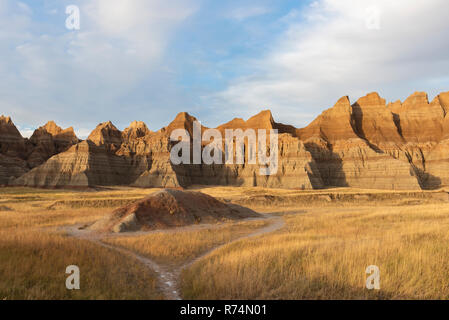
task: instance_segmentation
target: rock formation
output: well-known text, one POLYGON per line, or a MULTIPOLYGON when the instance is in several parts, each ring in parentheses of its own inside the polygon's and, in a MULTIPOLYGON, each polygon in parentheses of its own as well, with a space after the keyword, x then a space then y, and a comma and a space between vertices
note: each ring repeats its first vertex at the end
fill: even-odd
POLYGON ((110 185, 121 185, 131 183, 128 174, 128 166, 125 159, 108 152, 104 146, 98 146, 88 140, 79 143, 73 146, 68 150, 54 156, 40 166, 33 169, 11 183, 13 185, 43 187, 60 187, 65 186, 76 187, 80 187, 110 185))
MULTIPOLYGON (((331 108, 325 111, 306 127, 301 129, 275 122, 270 111, 266 110, 247 120, 237 118, 216 128, 224 140, 227 130, 275 130, 279 132, 278 149, 279 159, 277 173, 265 177, 259 174, 260 165, 248 163, 248 144, 246 138, 244 143, 246 152, 245 162, 238 164, 172 164, 169 154, 176 142, 169 139, 174 129, 185 129, 193 139, 193 124, 197 119, 187 113, 181 113, 167 126, 156 132, 151 132, 144 123, 136 121, 122 132, 110 122, 100 123, 86 141, 80 142, 71 128, 63 130, 52 121, 35 131, 31 139, 23 139, 9 117, 0 117, 0 184, 52 187, 110 185, 130 185, 142 187, 187 187, 193 185, 221 185, 308 189, 332 187, 352 187, 382 189, 427 189, 438 188, 449 184, 449 92, 439 94, 430 104, 426 93, 417 92, 403 102, 388 103, 375 92, 361 98, 351 105, 349 97, 343 97, 331 108)), ((204 151, 208 143, 203 141, 201 146, 204 151)), ((208 127, 201 126, 202 133, 208 127)))
POLYGON ((334 107, 326 111, 307 127, 298 131, 298 136, 304 141, 307 148, 311 153, 316 162, 323 180, 327 186, 344 187, 346 186, 364 188, 368 187, 376 189, 419 189, 419 184, 410 163, 396 159, 386 152, 379 149, 370 139, 379 145, 386 146, 388 150, 395 147, 396 143, 401 143, 401 138, 395 129, 392 113, 386 110, 385 103, 377 94, 373 93, 361 99, 355 104, 351 106, 348 96, 341 98, 334 107))
POLYGON ((119 149, 123 141, 122 133, 112 124, 109 120, 108 122, 102 123, 97 126, 92 133, 88 136, 87 140, 92 142, 97 146, 102 146, 109 151, 115 151, 119 149))
POLYGON ((144 199, 123 207, 116 210, 109 216, 91 225, 88 229, 100 231, 124 232, 131 231, 159 229, 165 228, 186 226, 201 223, 209 223, 240 219, 260 216, 252 210, 236 205, 223 203, 208 195, 199 192, 185 191, 165 189, 154 193, 144 199))
POLYGON ((14 157, 23 157, 26 153, 25 141, 15 126, 10 117, 6 117, 2 115, 0 118, 0 153, 5 156, 14 157))
POLYGON ((79 142, 72 127, 63 130, 52 121, 49 121, 47 124, 37 129, 29 139, 28 147, 29 153, 28 151, 27 161, 30 167, 33 168, 42 164, 52 156, 65 151, 75 144, 79 142))
POLYGON ((130 124, 130 126, 123 131, 122 136, 123 140, 126 141, 131 142, 137 139, 145 136, 150 134, 151 132, 143 121, 135 121, 130 124))
POLYGON ((26 156, 26 148, 25 141, 13 123, 10 117, 0 116, 0 185, 7 185, 12 180, 24 174, 28 171, 27 163, 24 159, 26 156))

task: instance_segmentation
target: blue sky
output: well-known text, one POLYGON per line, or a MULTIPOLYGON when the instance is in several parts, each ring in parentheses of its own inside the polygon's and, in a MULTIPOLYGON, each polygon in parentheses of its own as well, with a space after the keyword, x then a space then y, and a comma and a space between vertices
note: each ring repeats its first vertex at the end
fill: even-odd
POLYGON ((84 137, 100 122, 110 120, 123 130, 132 120, 143 120, 153 130, 157 130, 171 121, 178 112, 186 111, 196 116, 207 126, 213 127, 236 117, 247 118, 264 109, 271 109, 276 120, 301 127, 306 125, 325 109, 331 107, 341 96, 349 95, 352 101, 372 91, 377 91, 389 101, 403 99, 415 91, 428 91, 431 100, 437 93, 449 90, 449 19, 445 16, 449 9, 449 2, 441 0, 393 1, 381 0, 256 1, 156 0, 0 0, 0 73, 2 80, 0 87, 0 113, 11 116, 25 136, 50 119, 65 127, 73 125, 79 136, 84 137), (65 26, 67 4, 80 7, 81 28, 70 32, 65 26))

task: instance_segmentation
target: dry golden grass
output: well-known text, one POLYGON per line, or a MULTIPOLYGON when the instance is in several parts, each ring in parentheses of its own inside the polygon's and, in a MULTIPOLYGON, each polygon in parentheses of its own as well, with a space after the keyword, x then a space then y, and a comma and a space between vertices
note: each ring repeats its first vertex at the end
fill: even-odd
POLYGON ((132 250, 150 258, 159 263, 180 265, 189 261, 197 257, 213 248, 248 234, 267 225, 267 221, 247 221, 245 222, 229 223, 206 228, 200 228, 196 230, 151 233, 146 235, 134 236, 124 236, 107 238, 105 242, 132 250))
POLYGON ((446 190, 421 191, 412 190, 406 191, 372 190, 348 188, 340 188, 317 190, 272 189, 256 187, 206 187, 198 190, 215 197, 230 200, 237 204, 250 207, 258 211, 268 211, 277 210, 286 211, 283 209, 290 208, 294 210, 302 207, 327 208, 349 208, 361 206, 378 206, 379 204, 393 206, 402 206, 423 204, 446 203, 449 201, 449 195, 446 190))
MULTIPOLYGON (((314 191, 276 190, 257 188, 238 188, 210 187, 199 190, 214 196, 250 206, 259 211, 282 214, 287 224, 285 228, 272 234, 236 242, 220 249, 183 272, 183 298, 228 299, 443 299, 449 299, 449 207, 443 193, 432 199, 433 194, 426 193, 413 200, 413 193, 404 196, 389 192, 346 189, 314 191), (369 265, 378 265, 381 271, 381 291, 369 291, 365 289, 365 268, 369 265), (345 197, 343 201, 337 200, 327 201, 328 194, 345 197), (264 206, 265 198, 270 205, 264 206)), ((86 241, 67 237, 57 233, 60 226, 89 223, 98 220, 117 206, 152 193, 158 189, 109 188, 94 191, 68 190, 45 190, 25 188, 0 188, 0 299, 142 299, 162 298, 155 285, 155 276, 146 268, 129 257, 86 241), (68 291, 65 287, 65 267, 76 263, 81 269, 81 291, 68 291)), ((109 242, 134 250, 159 262, 180 265, 215 247, 233 240, 264 226, 267 222, 253 221, 194 230, 110 238, 109 242)))
POLYGON ((200 261, 184 272, 182 285, 184 297, 188 299, 449 299, 449 206, 437 204, 420 206, 367 208, 356 210, 312 210, 306 214, 285 216, 287 223, 286 228, 273 234, 234 243, 219 250, 206 259, 200 261), (366 275, 365 270, 368 265, 378 265, 381 273, 381 291, 370 291, 365 288, 366 275))
POLYGON ((144 266, 131 259, 125 259, 120 254, 87 241, 68 238, 54 234, 28 230, 26 231, 17 231, 12 234, 8 231, 0 231, 0 300, 5 299, 158 299, 162 298, 156 287, 155 276, 144 266), (66 277, 65 270, 68 265, 77 265, 80 269, 80 290, 67 290, 65 286, 66 277))
POLYGON ((108 213, 114 208, 142 198, 159 189, 153 189, 149 190, 128 188, 111 188, 111 190, 89 191, 65 190, 55 190, 24 188, 0 188, 0 230, 10 228, 46 227, 88 223, 96 221, 108 213))
POLYGON ((24 188, 2 188, 0 194, 0 299, 159 299, 163 297, 156 287, 156 276, 140 263, 111 250, 90 242, 73 238, 68 238, 55 232, 59 226, 91 222, 103 217, 111 208, 101 208, 92 201, 92 208, 73 209, 68 206, 62 206, 54 210, 47 209, 48 204, 56 201, 80 201, 87 198, 91 200, 118 197, 134 197, 144 190, 101 192, 100 193, 69 190, 43 190, 24 188), (65 271, 66 267, 73 264, 79 266, 81 275, 81 290, 68 291, 65 286, 66 275, 65 271))

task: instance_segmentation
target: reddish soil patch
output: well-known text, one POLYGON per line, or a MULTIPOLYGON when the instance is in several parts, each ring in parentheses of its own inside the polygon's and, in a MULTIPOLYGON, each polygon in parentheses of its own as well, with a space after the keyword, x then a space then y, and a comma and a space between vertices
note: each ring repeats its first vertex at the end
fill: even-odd
POLYGON ((161 229, 185 226, 202 223, 211 223, 223 221, 243 219, 253 217, 259 217, 259 214, 247 208, 232 204, 222 202, 208 195, 198 192, 169 189, 165 189, 136 202, 125 206, 113 211, 111 215, 93 224, 90 229, 101 231, 124 232, 131 231, 161 229))

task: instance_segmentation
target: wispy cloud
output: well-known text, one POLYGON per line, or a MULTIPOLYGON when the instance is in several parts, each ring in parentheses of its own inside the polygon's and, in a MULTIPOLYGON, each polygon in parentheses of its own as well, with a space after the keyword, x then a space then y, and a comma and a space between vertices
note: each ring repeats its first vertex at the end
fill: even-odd
POLYGON ((331 106, 340 96, 349 94, 353 99, 370 91, 378 91, 388 99, 404 98, 414 90, 427 90, 431 94, 449 90, 449 40, 447 36, 449 3, 443 0, 415 1, 398 0, 393 2, 385 0, 317 0, 308 5, 303 1, 272 2, 255 0, 216 2, 197 0, 77 0, 81 13, 81 31, 70 31, 65 28, 65 6, 74 2, 70 0, 30 1, 0 0, 0 110, 25 128, 37 127, 52 119, 63 127, 74 126, 78 135, 85 137, 99 122, 111 120, 122 129, 133 120, 144 120, 155 131, 168 123, 178 111, 189 111, 212 126, 237 116, 246 117, 270 107, 278 120, 298 126, 304 125, 325 108, 331 106))
POLYGON ((61 23, 45 34, 41 21, 33 19, 32 12, 26 5, 9 0, 1 0, 0 5, 0 25, 1 29, 0 34, 0 74, 3 83, 0 89, 0 108, 3 113, 12 115, 16 122, 38 127, 51 118, 63 126, 75 125, 81 121, 89 127, 94 127, 98 122, 108 120, 121 120, 124 114, 134 114, 142 116, 142 109, 147 108, 149 113, 156 113, 160 105, 154 105, 150 99, 144 101, 139 95, 143 90, 150 96, 156 97, 165 92, 169 98, 177 97, 171 90, 170 83, 163 81, 169 77, 165 71, 164 56, 170 39, 181 23, 195 12, 197 6, 192 0, 176 0, 168 2, 161 0, 81 0, 77 2, 81 10, 81 30, 75 32, 65 29, 65 7, 57 8, 61 23))
POLYGON ((353 99, 372 91, 380 91, 385 97, 393 99, 402 98, 416 90, 430 90, 432 95, 439 91, 448 90, 446 81, 436 83, 431 79, 439 79, 449 72, 449 59, 446 54, 449 49, 449 39, 445 31, 449 29, 449 21, 445 15, 449 10, 449 2, 442 0, 418 1, 411 3, 406 0, 390 1, 317 0, 299 15, 298 11, 294 11, 281 20, 289 26, 263 57, 253 60, 250 74, 234 79, 225 90, 204 99, 218 105, 227 105, 229 114, 236 110, 245 110, 249 113, 254 113, 263 108, 271 108, 282 121, 293 123, 299 126, 307 124, 316 115, 343 95, 349 94, 353 99), (303 119, 306 114, 311 114, 310 119, 303 119), (373 17, 373 13, 380 13, 379 17, 373 17), (370 28, 375 23, 376 28, 370 28), (434 84, 429 88, 428 83, 434 84))

